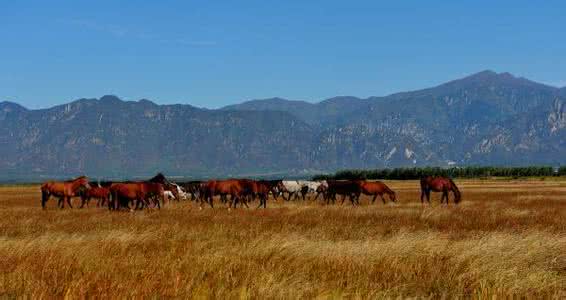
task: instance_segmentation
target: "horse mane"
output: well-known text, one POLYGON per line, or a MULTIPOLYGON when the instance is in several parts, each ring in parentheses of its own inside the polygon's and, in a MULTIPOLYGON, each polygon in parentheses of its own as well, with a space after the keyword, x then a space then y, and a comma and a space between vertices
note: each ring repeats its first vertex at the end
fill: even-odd
POLYGON ((162 173, 159 173, 153 177, 147 181, 149 181, 149 182, 165 184, 169 182, 166 178, 162 173))
POLYGON ((83 179, 87 179, 87 176, 83 175, 78 177, 77 177, 73 179, 65 181, 66 182, 68 183, 83 179))

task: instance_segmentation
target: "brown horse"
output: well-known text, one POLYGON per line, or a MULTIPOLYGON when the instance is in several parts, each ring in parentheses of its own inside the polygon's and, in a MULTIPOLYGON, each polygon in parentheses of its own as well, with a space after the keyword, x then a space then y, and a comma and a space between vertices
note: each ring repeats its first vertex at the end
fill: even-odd
POLYGON ((429 176, 421 178, 420 182, 421 188, 421 203, 424 203, 425 196, 427 201, 430 205, 430 191, 438 192, 442 192, 441 201, 441 205, 443 202, 446 198, 446 204, 448 204, 449 199, 448 195, 451 190, 454 195, 454 203, 457 204, 461 201, 461 193, 452 179, 439 176, 436 177, 429 176))
POLYGON ((220 195, 222 201, 225 202, 227 201, 227 195, 230 195, 231 199, 230 207, 236 207, 238 201, 241 200, 247 207, 247 203, 243 197, 245 192, 250 190, 248 185, 241 180, 237 179, 230 179, 226 180, 210 180, 204 185, 201 198, 200 205, 201 209, 203 203, 206 202, 213 208, 213 196, 220 195))
POLYGON ((162 184, 149 182, 130 182, 126 183, 119 183, 113 184, 110 188, 112 198, 109 204, 109 209, 117 210, 121 207, 129 207, 129 202, 135 202, 135 208, 138 209, 144 206, 148 208, 150 207, 150 200, 152 200, 155 207, 160 208, 160 201, 164 201, 164 188, 162 184))
POLYGON ((72 180, 61 182, 52 181, 46 182, 41 186, 42 199, 41 202, 42 208, 45 209, 46 203, 52 195, 53 196, 59 198, 58 207, 63 208, 65 200, 72 209, 71 198, 74 197, 80 196, 80 191, 83 189, 90 189, 88 178, 86 176, 82 176, 72 180))
POLYGON ((270 192, 274 195, 275 198, 276 194, 276 191, 279 184, 280 180, 258 180, 260 181, 255 181, 256 189, 255 187, 256 194, 259 198, 260 202, 258 206, 258 208, 262 206, 266 209, 266 205, 268 197, 270 192))
POLYGON ((377 197, 379 196, 384 204, 386 203, 384 196, 384 194, 387 194, 391 202, 396 202, 396 196, 395 192, 391 190, 388 186, 383 183, 379 181, 375 181, 371 182, 369 181, 361 180, 357 182, 360 185, 361 191, 364 195, 373 195, 372 203, 374 203, 377 197))
POLYGON ((92 198, 98 199, 96 207, 104 206, 105 204, 109 202, 111 193, 109 188, 98 186, 94 187, 92 187, 81 194, 81 197, 82 203, 80 207, 84 207, 85 202, 88 208, 90 200, 92 198))

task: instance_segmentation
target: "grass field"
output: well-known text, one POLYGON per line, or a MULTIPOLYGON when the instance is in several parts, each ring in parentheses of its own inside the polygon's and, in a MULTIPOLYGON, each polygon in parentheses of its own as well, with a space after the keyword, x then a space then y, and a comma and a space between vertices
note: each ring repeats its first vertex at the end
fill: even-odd
POLYGON ((566 181, 556 180, 458 180, 464 201, 458 206, 441 207, 438 203, 439 195, 435 193, 433 206, 421 207, 417 181, 394 181, 386 182, 399 193, 396 205, 370 204, 363 198, 362 206, 354 208, 349 205, 328 206, 313 202, 268 202, 268 209, 240 209, 229 211, 221 206, 199 210, 197 205, 187 202, 168 204, 160 211, 110 213, 105 209, 56 209, 53 198, 46 211, 41 210, 38 186, 0 186, 0 296, 28 295, 34 297, 144 297, 155 296, 229 298, 375 298, 403 296, 440 297, 514 295, 566 297, 566 181))

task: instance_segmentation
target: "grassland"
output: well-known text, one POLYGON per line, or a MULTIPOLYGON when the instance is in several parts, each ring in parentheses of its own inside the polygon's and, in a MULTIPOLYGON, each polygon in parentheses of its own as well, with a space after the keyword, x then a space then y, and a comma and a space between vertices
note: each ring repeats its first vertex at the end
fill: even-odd
POLYGON ((37 186, 0 186, 0 296, 27 295, 33 297, 148 297, 153 296, 231 298, 355 298, 469 296, 484 298, 501 295, 566 298, 566 181, 556 180, 495 181, 485 180, 459 180, 464 200, 459 206, 441 207, 438 203, 439 195, 434 196, 434 205, 421 207, 416 181, 387 181, 398 194, 398 204, 368 204, 365 197, 361 207, 328 206, 313 202, 268 202, 268 209, 240 209, 229 211, 222 207, 200 210, 197 205, 187 202, 169 204, 160 211, 110 213, 104 209, 57 209, 52 199, 48 210, 41 210, 37 186))

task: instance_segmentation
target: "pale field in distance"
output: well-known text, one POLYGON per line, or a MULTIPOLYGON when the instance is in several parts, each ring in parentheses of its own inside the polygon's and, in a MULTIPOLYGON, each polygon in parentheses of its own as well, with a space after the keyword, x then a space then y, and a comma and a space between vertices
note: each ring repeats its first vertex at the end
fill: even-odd
POLYGON ((199 210, 197 205, 191 202, 169 203, 161 210, 113 213, 101 208, 58 210, 52 198, 46 211, 41 210, 39 186, 0 186, 0 296, 61 297, 147 297, 151 296, 233 298, 330 298, 437 297, 442 296, 487 298, 496 295, 524 295, 537 298, 544 296, 566 298, 566 180, 456 180, 463 194, 463 202, 458 206, 440 207, 438 194, 434 194, 432 206, 421 207, 417 181, 386 181, 398 194, 398 203, 384 205, 380 201, 370 206, 367 196, 360 207, 353 208, 350 204, 325 206, 319 202, 268 202, 268 209, 240 209, 229 211, 221 206, 199 210))

